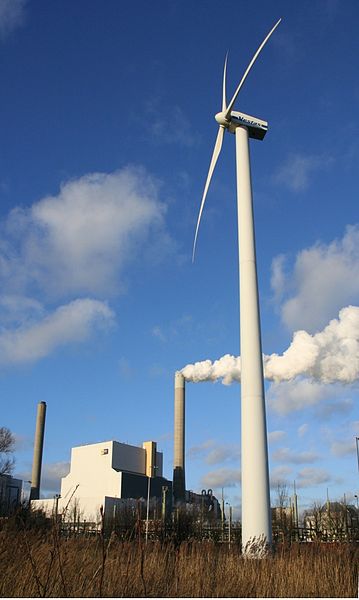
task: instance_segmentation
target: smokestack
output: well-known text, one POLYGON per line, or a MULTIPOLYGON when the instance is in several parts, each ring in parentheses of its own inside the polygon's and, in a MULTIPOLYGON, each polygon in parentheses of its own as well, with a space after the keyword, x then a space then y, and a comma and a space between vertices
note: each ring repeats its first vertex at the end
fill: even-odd
POLYGON ((299 524, 298 515, 298 504, 296 490, 296 484, 294 480, 294 493, 292 498, 293 506, 293 515, 294 527, 297 528, 298 528, 299 524))
POLYGON ((185 502, 185 380, 183 374, 178 371, 175 374, 175 392, 174 415, 174 461, 173 484, 173 488, 174 502, 177 503, 185 502))
POLYGON ((36 500, 40 498, 40 486, 41 472, 43 448, 44 436, 46 409, 46 402, 39 402, 37 409, 36 427, 34 445, 34 450, 32 472, 31 483, 30 500, 36 500))

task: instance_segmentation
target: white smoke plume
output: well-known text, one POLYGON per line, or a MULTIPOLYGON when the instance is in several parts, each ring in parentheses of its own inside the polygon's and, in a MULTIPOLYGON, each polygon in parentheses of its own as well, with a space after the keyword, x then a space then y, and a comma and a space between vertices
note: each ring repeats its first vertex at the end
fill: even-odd
MULTIPOLYGON (((338 319, 333 319, 323 330, 312 335, 303 330, 294 332, 290 346, 282 355, 274 354, 263 356, 265 378, 274 382, 288 381, 300 376, 326 384, 339 382, 343 384, 349 384, 359 380, 359 306, 349 306, 340 310, 338 319)), ((181 371, 186 381, 197 383, 198 382, 222 380, 223 385, 228 385, 235 381, 240 381, 241 373, 240 357, 235 357, 228 354, 215 361, 206 360, 185 366, 181 371)))
POLYGON ((192 365, 189 364, 185 367, 181 371, 186 381, 190 381, 196 383, 206 381, 215 381, 221 378, 223 384, 228 385, 235 381, 240 381, 241 373, 241 368, 240 357, 235 357, 228 354, 213 362, 209 360, 200 361, 192 365))

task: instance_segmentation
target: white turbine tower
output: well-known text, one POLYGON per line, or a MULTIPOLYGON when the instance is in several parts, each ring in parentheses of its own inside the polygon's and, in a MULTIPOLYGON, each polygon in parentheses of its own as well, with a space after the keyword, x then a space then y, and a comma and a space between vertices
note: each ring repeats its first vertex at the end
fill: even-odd
POLYGON ((271 526, 266 419, 259 310, 254 228, 251 183, 249 147, 249 138, 263 139, 268 127, 267 122, 243 113, 232 111, 234 104, 250 70, 264 46, 281 21, 280 18, 258 48, 247 68, 228 106, 226 102, 226 75, 227 57, 224 64, 222 111, 215 116, 219 128, 204 190, 197 223, 193 248, 193 260, 195 251, 200 222, 210 182, 222 145, 225 130, 235 134, 236 142, 237 197, 238 217, 239 256, 240 334, 241 366, 241 443, 242 493, 242 547, 249 552, 272 542, 271 526), (260 545, 252 546, 255 541, 260 545))

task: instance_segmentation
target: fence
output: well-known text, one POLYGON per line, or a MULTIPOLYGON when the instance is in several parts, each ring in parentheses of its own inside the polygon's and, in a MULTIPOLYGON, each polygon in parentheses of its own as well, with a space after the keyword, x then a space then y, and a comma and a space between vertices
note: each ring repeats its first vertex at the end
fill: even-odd
MULTIPOLYGON (((230 524, 226 522, 216 521, 210 523, 202 521, 193 521, 174 518, 166 522, 160 519, 152 519, 148 521, 148 531, 147 536, 149 540, 177 539, 181 541, 187 540, 210 541, 228 544, 241 544, 241 522, 234 522, 230 524)), ((59 523, 60 533, 66 537, 79 536, 91 536, 103 533, 107 537, 114 533, 119 539, 128 540, 145 537, 146 525, 146 519, 137 519, 130 523, 119 523, 114 520, 103 523, 87 522, 78 520, 74 522, 59 523)), ((310 527, 302 527, 286 529, 274 526, 273 531, 273 543, 279 543, 283 542, 290 543, 295 542, 308 543, 317 541, 326 542, 359 542, 359 528, 337 528, 330 531, 323 531, 310 527)))

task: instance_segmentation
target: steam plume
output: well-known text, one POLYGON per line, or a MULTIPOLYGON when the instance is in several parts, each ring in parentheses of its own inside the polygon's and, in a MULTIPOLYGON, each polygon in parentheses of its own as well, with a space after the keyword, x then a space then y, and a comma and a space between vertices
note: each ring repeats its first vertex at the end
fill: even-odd
MULTIPOLYGON (((266 379, 277 382, 291 380, 299 376, 305 377, 324 383, 336 383, 349 384, 359 379, 359 306, 349 306, 340 310, 338 319, 333 319, 323 330, 312 335, 303 330, 294 332, 290 346, 282 355, 274 354, 263 356, 264 374, 266 379)), ((185 366, 181 371, 186 380, 192 382, 215 381, 220 379, 224 385, 228 385, 235 381, 240 381, 241 373, 240 357, 235 357, 228 354, 215 361, 206 360, 185 366)))

